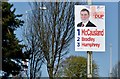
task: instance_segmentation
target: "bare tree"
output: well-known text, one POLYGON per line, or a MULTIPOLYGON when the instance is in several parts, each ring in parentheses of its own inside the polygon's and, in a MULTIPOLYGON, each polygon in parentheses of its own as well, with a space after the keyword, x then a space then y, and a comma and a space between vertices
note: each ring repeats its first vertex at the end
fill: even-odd
POLYGON ((26 21, 26 23, 24 28, 23 29, 23 33, 24 39, 23 39, 26 46, 25 49, 25 53, 29 60, 30 68, 31 69, 27 71, 31 71, 27 73, 30 73, 30 79, 35 79, 36 77, 40 77, 41 75, 41 69, 43 62, 43 56, 42 51, 39 46, 40 44, 40 42, 37 35, 36 34, 36 28, 35 19, 36 19, 34 16, 34 20, 32 15, 31 12, 30 10, 26 15, 26 19, 25 17, 26 21))
MULTIPOLYGON (((46 59, 47 70, 50 78, 56 77, 55 76, 57 71, 61 60, 63 56, 67 54, 68 52, 68 46, 70 45, 70 41, 73 39, 74 35, 74 3, 68 2, 34 2, 32 3, 30 3, 32 9, 33 9, 30 16, 29 17, 29 25, 27 29, 27 30, 29 33, 27 34, 28 40, 27 38, 28 43, 30 41, 29 45, 31 46, 32 51, 37 52, 39 51, 39 54, 43 54, 45 61, 46 59), (48 9, 44 10, 38 7, 45 7, 48 9), (29 34, 30 32, 30 36, 29 34), (31 40, 32 38, 32 42, 31 40), (37 49, 34 49, 35 48, 37 49)), ((34 54, 38 56, 40 55, 34 54)))

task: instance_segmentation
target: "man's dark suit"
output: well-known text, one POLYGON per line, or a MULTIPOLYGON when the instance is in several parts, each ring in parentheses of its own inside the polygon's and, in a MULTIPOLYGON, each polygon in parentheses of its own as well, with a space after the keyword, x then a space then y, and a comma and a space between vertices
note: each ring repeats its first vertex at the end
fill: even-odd
MULTIPOLYGON (((96 27, 94 24, 89 21, 85 27, 96 27)), ((80 23, 79 24, 78 22, 77 27, 81 27, 82 26, 82 22, 80 23)))

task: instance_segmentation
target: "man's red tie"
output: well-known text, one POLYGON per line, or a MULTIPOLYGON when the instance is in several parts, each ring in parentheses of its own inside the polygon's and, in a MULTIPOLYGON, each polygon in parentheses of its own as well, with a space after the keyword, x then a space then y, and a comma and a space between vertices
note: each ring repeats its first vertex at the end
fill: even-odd
POLYGON ((83 23, 81 27, 84 27, 84 25, 83 23))

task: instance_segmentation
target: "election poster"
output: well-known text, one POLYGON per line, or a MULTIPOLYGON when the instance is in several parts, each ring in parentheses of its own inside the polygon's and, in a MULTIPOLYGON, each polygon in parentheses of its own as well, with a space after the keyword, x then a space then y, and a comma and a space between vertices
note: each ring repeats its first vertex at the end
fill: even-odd
POLYGON ((103 51, 104 53, 105 49, 105 6, 103 5, 75 5, 74 9, 75 11, 74 10, 75 14, 74 12, 75 18, 75 51, 101 51, 101 52, 103 51))

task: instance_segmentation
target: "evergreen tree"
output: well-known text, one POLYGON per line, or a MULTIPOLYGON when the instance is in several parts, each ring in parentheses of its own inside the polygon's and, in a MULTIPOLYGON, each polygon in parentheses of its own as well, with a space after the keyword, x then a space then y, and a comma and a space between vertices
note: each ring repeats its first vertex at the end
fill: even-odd
POLYGON ((21 69, 22 65, 21 60, 25 59, 24 58, 24 54, 22 52, 23 45, 19 44, 20 42, 14 33, 14 31, 18 28, 23 25, 24 22, 18 18, 22 16, 23 15, 15 15, 15 9, 16 11, 15 7, 13 10, 11 9, 13 6, 14 5, 7 2, 2 2, 2 71, 6 72, 5 73, 4 76, 9 76, 10 74, 15 75, 17 75, 21 69))

